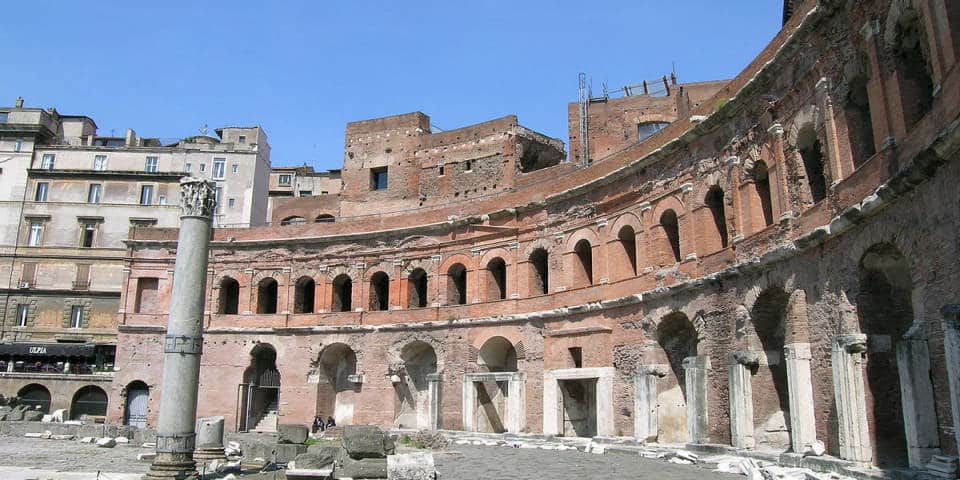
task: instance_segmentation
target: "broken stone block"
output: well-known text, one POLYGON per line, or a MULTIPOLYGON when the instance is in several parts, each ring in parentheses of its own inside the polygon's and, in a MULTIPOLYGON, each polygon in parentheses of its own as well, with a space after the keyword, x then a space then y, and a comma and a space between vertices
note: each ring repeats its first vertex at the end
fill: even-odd
POLYGON ((373 478, 382 479, 388 476, 386 458, 373 458, 353 459, 346 455, 342 455, 338 462, 335 464, 333 478, 338 479, 350 478, 353 479, 364 479, 373 478))
POLYGON ((138 461, 144 462, 153 461, 156 457, 156 453, 152 452, 144 452, 146 453, 142 453, 138 454, 138 461))
POLYGON ((52 435, 49 439, 56 440, 72 440, 76 437, 75 436, 70 434, 61 434, 57 435, 52 435))
POLYGON ((295 459, 297 468, 302 469, 319 469, 326 468, 334 463, 340 451, 338 447, 327 446, 316 448, 311 445, 306 453, 298 455, 295 459))
POLYGON ((16 405, 7 415, 5 420, 12 421, 22 421, 24 416, 24 412, 28 411, 28 407, 24 405, 16 405))
POLYGON ((307 439, 309 435, 308 429, 306 426, 297 424, 279 424, 277 430, 279 436, 278 443, 285 444, 303 444, 307 439))
POLYGON ((436 477, 436 470, 432 453, 412 453, 410 454, 389 455, 387 458, 387 476, 388 480, 434 480, 436 477))
POLYGON ((299 454, 306 453, 307 449, 307 446, 303 444, 277 444, 272 447, 275 454, 276 463, 287 463, 295 459, 299 454))
POLYGON ((42 420, 44 415, 41 411, 35 410, 28 410, 23 413, 23 421, 33 421, 38 422, 42 420))
POLYGON ((112 448, 116 446, 116 442, 114 438, 106 437, 105 438, 101 438, 96 441, 96 446, 103 448, 112 448))
POLYGON ((129 439, 127 437, 123 437, 121 436, 119 437, 115 437, 114 439, 117 444, 125 444, 129 443, 129 439))
POLYGON ((81 443, 93 443, 97 440, 93 437, 88 436, 86 437, 82 437, 80 440, 81 443))
POLYGON ((386 458, 388 447, 387 442, 389 439, 389 444, 390 450, 393 450, 393 442, 379 427, 371 425, 349 425, 344 427, 342 438, 342 445, 348 455, 353 459, 374 458, 386 458))
POLYGON ((25 433, 24 436, 28 438, 42 438, 43 433, 37 432, 32 432, 30 433, 25 433))
POLYGON ((50 439, 52 436, 53 435, 51 431, 47 430, 43 432, 42 431, 40 439, 41 438, 46 439, 50 439))

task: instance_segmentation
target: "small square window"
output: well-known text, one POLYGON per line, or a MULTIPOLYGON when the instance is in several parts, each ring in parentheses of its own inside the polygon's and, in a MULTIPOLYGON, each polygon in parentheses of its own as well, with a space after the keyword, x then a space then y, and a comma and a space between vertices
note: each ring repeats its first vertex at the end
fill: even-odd
POLYGON ((18 138, 15 142, 14 151, 17 152, 21 152, 22 150, 23 144, 23 140, 18 138))
POLYGON ((229 198, 228 201, 228 208, 232 209, 233 208, 235 207, 235 198, 229 198))
POLYGON ((7 123, 8 119, 8 112, 0 112, 0 123, 7 123))
POLYGON ((371 190, 383 190, 387 189, 388 185, 388 171, 387 167, 379 167, 371 169, 371 190))
POLYGON ((192 164, 190 163, 185 163, 185 168, 184 168, 186 172, 191 172, 192 170, 192 164))
POLYGON ((281 185, 290 185, 292 179, 291 175, 281 174, 283 175, 279 175, 278 180, 278 184, 281 185))
POLYGON ((306 190, 303 190, 299 191, 299 196, 302 197, 311 197, 312 195, 312 191, 306 190))
POLYGON ((238 143, 246 143, 247 137, 244 135, 239 135, 238 139, 238 143))
POLYGON ((161 205, 166 205, 167 203, 167 201, 166 196, 161 194, 161 195, 158 196, 158 204, 161 205))
POLYGON ((444 165, 440 164, 438 168, 438 176, 444 176, 445 174, 444 165))
POLYGON ((237 172, 238 174, 239 166, 238 164, 232 164, 232 173, 236 174, 237 172))
POLYGON ((158 157, 154 156, 147 156, 145 163, 145 172, 154 173, 158 172, 158 157))
POLYGON ((568 350, 570 354, 573 365, 574 363, 574 368, 582 368, 582 347, 569 347, 568 350))
POLYGON ((225 179, 225 159, 221 158, 215 158, 213 161, 213 179, 225 179))
POLYGON ((471 172, 472 170, 472 162, 468 160, 466 161, 465 162, 465 172, 471 172))
POLYGON ((205 172, 205 163, 201 163, 200 165, 199 163, 199 171, 201 172, 205 172))

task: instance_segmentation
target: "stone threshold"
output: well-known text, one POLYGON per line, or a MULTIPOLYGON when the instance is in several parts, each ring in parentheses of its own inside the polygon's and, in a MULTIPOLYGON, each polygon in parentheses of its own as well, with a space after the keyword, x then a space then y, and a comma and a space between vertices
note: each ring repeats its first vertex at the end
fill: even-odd
MULTIPOLYGON (((701 455, 719 456, 723 455, 747 458, 772 463, 783 467, 806 468, 818 473, 833 473, 861 480, 918 480, 922 474, 914 470, 904 469, 883 470, 826 455, 817 457, 802 455, 790 452, 781 453, 739 449, 727 445, 715 444, 671 444, 647 443, 628 437, 562 437, 532 433, 488 433, 441 430, 451 441, 451 448, 455 448, 455 442, 459 440, 469 441, 475 445, 492 446, 505 445, 515 442, 522 442, 532 446, 525 448, 538 448, 562 446, 584 452, 617 455, 639 455, 643 452, 657 453, 684 450, 701 455)), ((702 458, 700 464, 711 464, 710 457, 702 458)))

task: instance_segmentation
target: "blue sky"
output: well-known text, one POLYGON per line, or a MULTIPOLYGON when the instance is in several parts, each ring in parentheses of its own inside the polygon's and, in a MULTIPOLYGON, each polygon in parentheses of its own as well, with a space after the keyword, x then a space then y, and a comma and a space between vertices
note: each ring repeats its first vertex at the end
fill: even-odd
POLYGON ((561 1, 334 1, 78 2, 33 0, 4 4, 5 22, 0 31, 0 54, 5 60, 0 82, 0 104, 11 105, 18 94, 32 107, 55 107, 62 113, 91 115, 103 135, 121 134, 129 126, 144 136, 170 138, 194 135, 201 126, 262 125, 269 135, 274 166, 309 164, 321 169, 338 168, 342 161, 345 122, 420 110, 430 116, 434 125, 448 130, 515 113, 524 126, 567 141, 566 103, 577 100, 577 72, 587 72, 597 93, 605 80, 612 89, 669 73, 674 64, 681 82, 734 77, 779 31, 782 2, 769 0, 585 2, 561 1))

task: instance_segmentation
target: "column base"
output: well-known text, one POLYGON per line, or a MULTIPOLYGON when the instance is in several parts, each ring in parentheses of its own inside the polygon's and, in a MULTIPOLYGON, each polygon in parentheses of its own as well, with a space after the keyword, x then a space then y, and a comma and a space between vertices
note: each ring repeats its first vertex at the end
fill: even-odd
POLYGON ((215 460, 226 460, 225 452, 223 447, 215 447, 213 448, 199 448, 194 451, 193 455, 193 459, 198 462, 209 462, 215 460))
POLYGON ((151 465, 150 469, 143 477, 144 480, 199 480, 200 477, 196 470, 196 463, 193 459, 191 454, 179 454, 159 453, 151 465))

